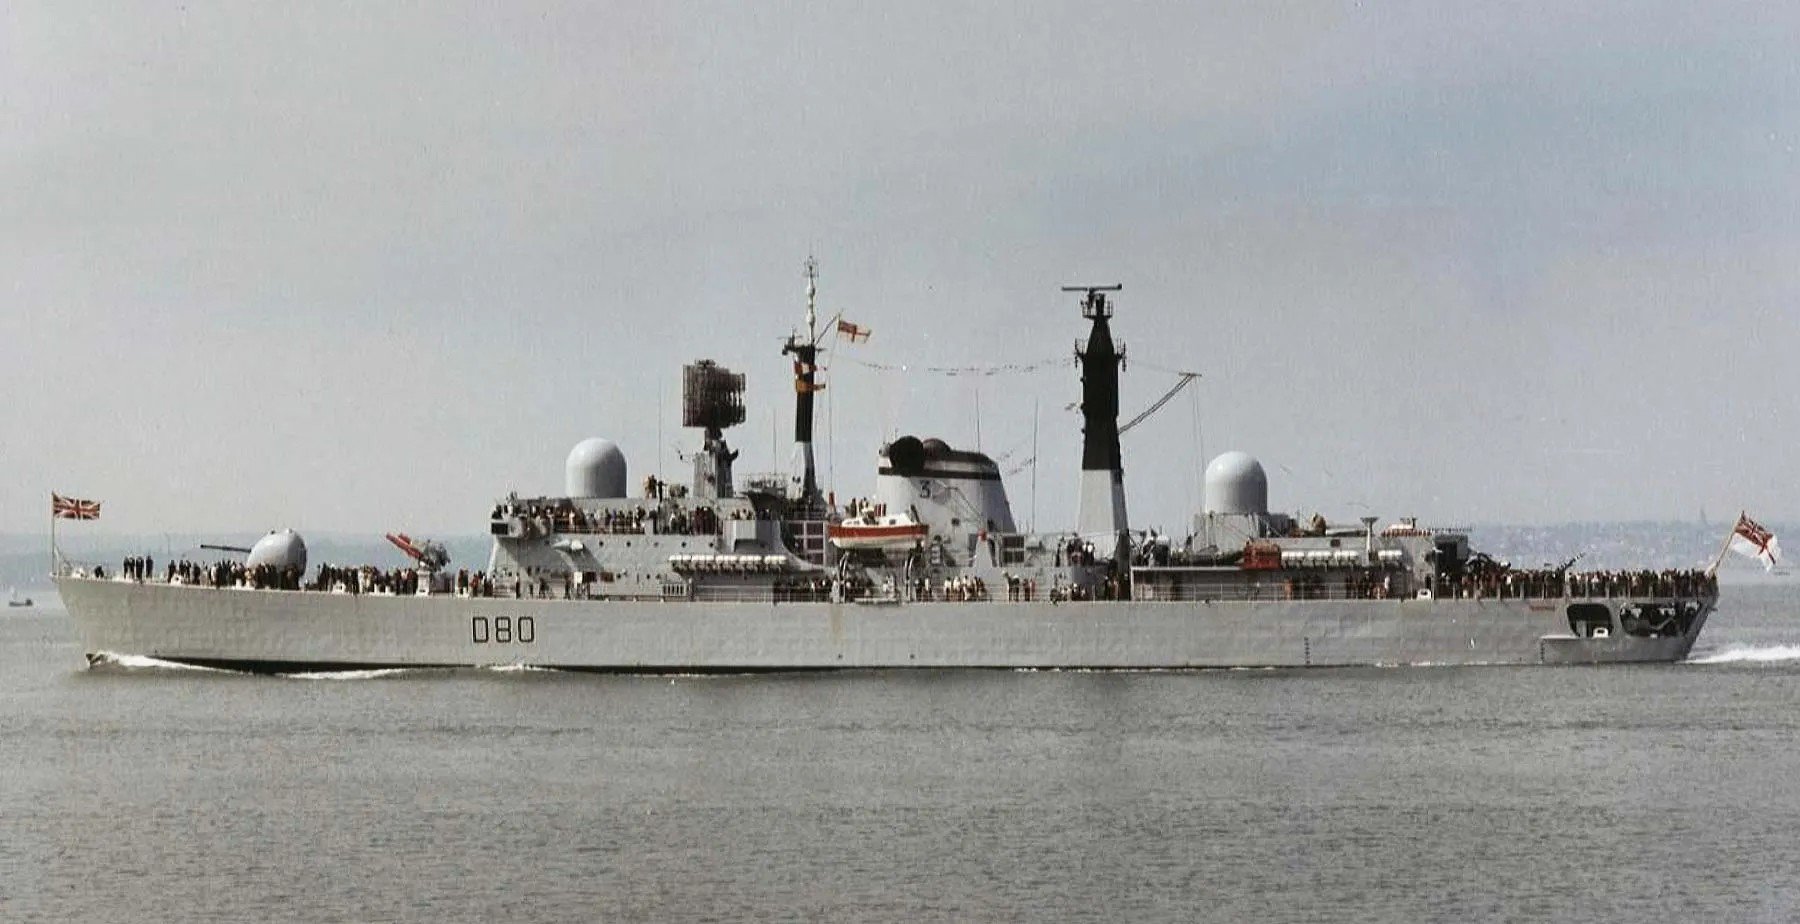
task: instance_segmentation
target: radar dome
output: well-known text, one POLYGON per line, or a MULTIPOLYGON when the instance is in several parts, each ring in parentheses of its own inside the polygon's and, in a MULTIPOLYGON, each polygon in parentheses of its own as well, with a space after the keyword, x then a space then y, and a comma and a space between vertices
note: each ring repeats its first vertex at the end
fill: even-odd
POLYGON ((608 439, 591 438, 580 442, 570 451, 566 464, 566 495, 570 497, 591 498, 624 498, 627 493, 627 469, 624 455, 618 446, 608 439))
POLYGON ((1204 507, 1207 514, 1267 515, 1267 478, 1264 469, 1254 457, 1238 450, 1221 454, 1209 463, 1204 474, 1204 507))
POLYGON ((246 567, 253 568, 269 564, 280 570, 291 568, 304 574, 307 566, 307 550, 302 537, 290 528, 277 531, 272 531, 254 543, 246 559, 246 567))

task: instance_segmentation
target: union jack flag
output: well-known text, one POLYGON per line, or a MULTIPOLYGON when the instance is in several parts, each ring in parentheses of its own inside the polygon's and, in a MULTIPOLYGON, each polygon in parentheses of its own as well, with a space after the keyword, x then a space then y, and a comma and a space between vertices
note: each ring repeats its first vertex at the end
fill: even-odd
POLYGON ((1780 547, 1776 536, 1769 530, 1749 518, 1741 512, 1730 540, 1730 548, 1738 553, 1761 560, 1767 569, 1772 570, 1780 558, 1780 547))
POLYGON ((82 520, 95 520, 99 518, 101 509, 101 502, 67 497, 52 492, 52 514, 54 518, 82 520))

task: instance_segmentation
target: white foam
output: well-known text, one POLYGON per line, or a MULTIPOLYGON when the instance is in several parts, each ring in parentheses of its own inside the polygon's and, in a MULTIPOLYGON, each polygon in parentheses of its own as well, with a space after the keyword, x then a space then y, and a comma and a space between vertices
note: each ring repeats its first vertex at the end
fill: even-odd
POLYGON ((407 673, 412 668, 396 668, 370 669, 312 672, 298 672, 279 675, 289 679, 314 680, 365 680, 407 673))
POLYGON ((556 669, 517 663, 512 664, 486 665, 482 669, 495 672, 506 673, 547 672, 555 672, 556 669))
POLYGON ((96 666, 103 665, 131 669, 149 669, 232 673, 225 669, 170 661, 142 655, 118 654, 110 652, 96 652, 91 657, 91 665, 96 666))
POLYGON ((1735 647, 1698 657, 1691 657, 1688 663, 1701 664, 1780 662, 1785 661, 1800 660, 1800 645, 1779 645, 1775 646, 1735 647))

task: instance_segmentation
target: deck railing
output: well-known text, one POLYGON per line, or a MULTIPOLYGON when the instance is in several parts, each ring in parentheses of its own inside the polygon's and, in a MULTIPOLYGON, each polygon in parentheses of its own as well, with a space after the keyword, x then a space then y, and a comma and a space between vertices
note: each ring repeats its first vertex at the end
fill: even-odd
MULTIPOLYGON (((1314 601, 1435 599, 1577 601, 1614 599, 1645 600, 1693 599, 1717 595, 1716 581, 1700 572, 1667 573, 1602 573, 1569 575, 1564 581, 1455 585, 1438 589, 1435 597, 1412 589, 1329 581, 1317 584, 1270 580, 1255 582, 1137 582, 1130 599, 1141 602, 1299 602, 1314 601)), ((167 580, 161 575, 137 580, 108 572, 104 580, 205 589, 248 590, 390 597, 400 596, 469 597, 496 599, 657 602, 786 603, 831 601, 831 589, 823 586, 669 584, 641 593, 597 592, 594 586, 577 585, 567 591, 560 582, 540 593, 533 583, 521 582, 516 595, 511 581, 493 581, 476 594, 462 589, 399 593, 390 589, 351 589, 341 582, 325 590, 308 583, 297 590, 257 587, 246 579, 218 587, 206 581, 167 580)), ((935 585, 920 594, 906 587, 874 586, 846 591, 841 602, 877 605, 904 602, 1000 603, 1066 602, 1091 599, 1066 586, 1048 587, 1033 583, 1013 588, 1004 585, 953 589, 947 593, 935 585)), ((91 569, 70 563, 58 576, 90 579, 91 569)))

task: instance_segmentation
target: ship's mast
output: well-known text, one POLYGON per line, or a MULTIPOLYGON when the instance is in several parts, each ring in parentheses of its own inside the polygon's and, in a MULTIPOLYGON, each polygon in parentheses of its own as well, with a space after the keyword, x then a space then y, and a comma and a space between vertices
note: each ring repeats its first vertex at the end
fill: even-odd
POLYGON ((800 505, 809 509, 823 507, 823 499, 818 485, 813 442, 814 420, 814 394, 826 386, 818 381, 817 359, 819 338, 816 305, 817 283, 817 263, 810 255, 805 264, 806 288, 806 332, 804 336, 790 335, 783 348, 783 354, 793 354, 796 394, 795 441, 802 455, 803 465, 800 505))
POLYGON ((1082 367, 1083 450, 1077 526, 1079 533, 1112 552, 1115 561, 1125 560, 1128 524, 1123 485, 1118 423, 1119 397, 1118 390, 1119 370, 1124 360, 1123 348, 1115 345, 1108 325, 1112 310, 1106 293, 1120 291, 1121 285, 1102 286, 1064 286, 1063 291, 1085 293, 1081 314, 1093 323, 1087 342, 1076 344, 1076 356, 1082 367))
POLYGON ((809 342, 817 343, 817 317, 816 313, 817 275, 817 264, 815 259, 809 256, 805 264, 807 307, 806 316, 809 342))

